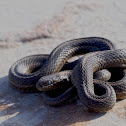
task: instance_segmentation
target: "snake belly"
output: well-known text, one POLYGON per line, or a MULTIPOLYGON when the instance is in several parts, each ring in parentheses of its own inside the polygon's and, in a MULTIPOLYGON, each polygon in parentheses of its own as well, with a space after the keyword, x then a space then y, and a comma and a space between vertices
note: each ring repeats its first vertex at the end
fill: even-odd
POLYGON ((118 99, 122 99, 126 97, 126 86, 125 77, 121 79, 122 80, 115 83, 113 82, 111 87, 111 82, 106 82, 98 80, 94 80, 93 82, 93 73, 101 69, 107 68, 111 68, 116 67, 126 68, 126 49, 118 49, 116 50, 103 51, 96 53, 93 54, 93 53, 85 55, 79 62, 73 70, 73 72, 71 78, 74 85, 77 89, 80 100, 90 109, 97 112, 105 112, 112 108, 116 101, 116 95, 117 93, 117 95, 118 99), (99 93, 95 93, 95 89, 104 90, 104 92, 99 93), (115 95, 115 90, 116 92, 116 94, 115 95), (95 87, 94 85, 95 83, 95 87), (113 85, 113 89, 112 87, 113 85))

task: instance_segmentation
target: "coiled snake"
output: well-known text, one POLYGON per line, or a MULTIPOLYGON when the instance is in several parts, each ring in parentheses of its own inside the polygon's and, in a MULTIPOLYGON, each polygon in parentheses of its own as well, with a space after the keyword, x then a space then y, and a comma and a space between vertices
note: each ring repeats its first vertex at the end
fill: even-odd
MULTIPOLYGON (((59 96, 58 98, 54 98, 55 102, 53 103, 59 103, 71 98, 69 91, 72 94, 76 92, 76 87, 81 101, 89 108, 95 111, 96 111, 100 112, 109 110, 114 104, 116 100, 116 95, 114 90, 107 82, 99 80, 94 80, 95 86, 93 84, 93 74, 94 72, 103 68, 112 67, 122 67, 124 62, 125 60, 124 58, 119 58, 124 56, 124 54, 121 55, 120 51, 112 51, 114 53, 110 51, 104 52, 105 49, 106 50, 113 50, 114 48, 113 44, 108 40, 104 38, 96 37, 91 37, 87 38, 83 38, 71 40, 63 43, 56 47, 50 54, 51 55, 41 55, 43 54, 30 56, 21 59, 14 63, 10 68, 8 76, 11 84, 17 88, 21 90, 38 90, 35 88, 41 89, 39 83, 43 80, 40 78, 55 73, 60 72, 63 67, 68 60, 70 58, 78 54, 84 54, 89 52, 100 51, 104 51, 102 52, 98 52, 89 54, 87 54, 80 60, 79 60, 72 73, 71 79, 74 86, 68 84, 69 89, 64 93, 59 96), (95 87, 99 89, 103 89, 103 90, 102 94, 98 95, 94 93, 94 89, 95 87), (120 65, 115 65, 112 61, 116 62, 117 61, 110 58, 114 58, 118 55, 116 59, 120 65), (118 54, 117 55, 113 56, 110 56, 114 54, 112 53, 118 54), (108 60, 107 61, 105 57, 103 56, 107 56, 108 60), (105 65, 108 63, 110 65, 105 65)), ((123 93, 123 95, 117 91, 116 90, 117 95, 118 93, 121 97, 124 96, 126 91, 124 90, 125 86, 120 85, 124 88, 121 88, 123 93)), ((45 94, 45 100, 47 97, 47 101, 52 99, 45 94)), ((49 81, 48 81, 48 85, 49 85, 53 82, 49 81)), ((116 87, 113 83, 112 85, 116 88, 116 87)), ((47 86, 48 90, 49 86, 47 86)))

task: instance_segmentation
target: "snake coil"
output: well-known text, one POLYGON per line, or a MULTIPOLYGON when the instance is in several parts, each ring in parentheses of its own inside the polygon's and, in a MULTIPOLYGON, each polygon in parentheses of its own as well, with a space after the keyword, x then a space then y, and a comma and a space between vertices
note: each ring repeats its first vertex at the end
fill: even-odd
MULTIPOLYGON (((44 54, 28 56, 21 59, 15 62, 11 67, 8 75, 10 83, 15 87, 23 91, 38 91, 36 90, 44 91, 43 93, 44 101, 48 104, 54 106, 63 103, 68 100, 74 97, 78 94, 81 101, 90 109, 94 111, 101 112, 106 111, 113 107, 116 100, 116 93, 118 98, 123 99, 126 94, 126 88, 125 84, 122 84, 126 78, 121 79, 121 84, 116 84, 120 82, 115 83, 105 81, 104 76, 105 70, 102 75, 98 74, 103 79, 93 79, 93 73, 105 68, 116 67, 124 67, 125 61, 125 50, 116 50, 112 42, 107 39, 98 37, 89 37, 87 38, 81 38, 68 41, 65 42, 56 47, 49 55, 44 54), (72 63, 66 62, 72 57, 79 54, 83 54, 87 53, 87 54, 76 62, 77 63, 73 62, 73 68, 72 66, 73 71, 67 71, 59 72, 62 70, 67 69, 65 68, 71 69, 72 63), (119 65, 113 64, 117 61, 119 65), (98 92, 102 89, 101 93, 98 92), (94 53, 88 53, 90 52, 96 52, 94 53), (58 87, 60 89, 54 89, 58 87), (49 96, 53 94, 55 96, 49 96)), ((110 78, 110 76, 106 78, 110 78)))

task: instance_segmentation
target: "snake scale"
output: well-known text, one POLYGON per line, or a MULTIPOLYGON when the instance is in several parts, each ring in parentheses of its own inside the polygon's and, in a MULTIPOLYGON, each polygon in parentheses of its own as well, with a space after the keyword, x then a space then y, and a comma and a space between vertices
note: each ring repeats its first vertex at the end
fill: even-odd
MULTIPOLYGON (((10 83, 17 88, 24 91, 32 91, 37 89, 41 90, 43 81, 43 79, 48 80, 45 86, 46 89, 51 91, 43 91, 44 100, 51 105, 59 104, 65 101, 70 99, 78 94, 81 101, 91 110, 99 112, 103 112, 108 110, 113 107, 113 106, 116 101, 116 94, 117 98, 121 99, 125 98, 126 94, 126 84, 124 83, 125 75, 120 81, 116 81, 116 85, 114 82, 109 82, 101 79, 93 79, 93 73, 106 68, 117 67, 121 67, 125 68, 125 62, 126 57, 125 50, 116 50, 112 42, 107 39, 98 37, 89 37, 85 38, 81 38, 68 41, 65 42, 56 47, 49 55, 44 54, 28 56, 21 59, 15 62, 11 67, 8 75, 10 83), (68 67, 69 67, 70 63, 67 63, 68 59, 79 54, 86 54, 76 62, 78 64, 73 67, 73 71, 67 71, 60 74, 60 71, 68 67), (56 84, 59 79, 59 83, 63 81, 63 84, 56 84), (58 89, 51 89, 55 87, 63 87, 58 89), (51 80, 49 76, 53 76, 53 74, 57 76, 51 78, 51 80), (68 84, 63 85, 67 80, 68 84), (57 80, 55 84, 53 80, 57 80), (96 52, 94 53, 88 53, 90 52, 96 52), (48 95, 54 95, 53 97, 48 95)), ((123 71, 125 74, 125 69, 123 71)))

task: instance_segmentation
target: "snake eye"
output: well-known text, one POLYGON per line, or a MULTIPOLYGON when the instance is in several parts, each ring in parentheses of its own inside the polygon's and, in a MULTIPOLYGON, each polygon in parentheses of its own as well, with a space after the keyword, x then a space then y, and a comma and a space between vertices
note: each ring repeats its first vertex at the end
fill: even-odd
POLYGON ((46 82, 49 84, 47 85, 51 85, 51 81, 46 82))

